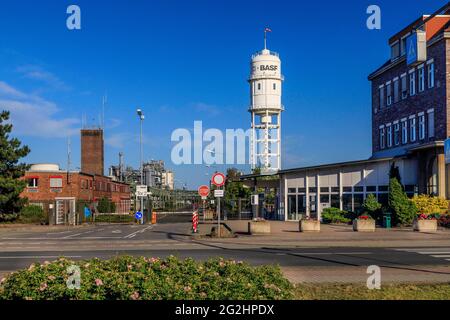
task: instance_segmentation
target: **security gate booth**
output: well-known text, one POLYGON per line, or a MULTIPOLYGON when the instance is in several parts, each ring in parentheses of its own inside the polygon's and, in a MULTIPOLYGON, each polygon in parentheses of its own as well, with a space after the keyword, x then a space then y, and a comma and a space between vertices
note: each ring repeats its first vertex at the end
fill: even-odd
POLYGON ((62 197, 60 198, 55 198, 55 224, 58 225, 65 224, 72 225, 76 225, 77 220, 76 217, 76 205, 74 197, 62 197))

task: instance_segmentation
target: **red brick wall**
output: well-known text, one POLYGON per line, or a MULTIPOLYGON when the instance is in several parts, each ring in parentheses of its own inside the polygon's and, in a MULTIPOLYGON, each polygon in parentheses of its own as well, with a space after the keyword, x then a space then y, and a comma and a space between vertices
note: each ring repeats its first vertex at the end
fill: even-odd
POLYGON ((103 133, 103 129, 82 129, 81 132, 81 171, 85 173, 99 175, 104 175, 104 156, 103 133))

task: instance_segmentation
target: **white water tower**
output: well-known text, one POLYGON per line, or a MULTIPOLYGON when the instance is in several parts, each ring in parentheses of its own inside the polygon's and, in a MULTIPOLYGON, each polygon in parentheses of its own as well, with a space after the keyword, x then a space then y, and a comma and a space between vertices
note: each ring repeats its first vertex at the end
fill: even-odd
POLYGON ((251 95, 251 102, 249 110, 251 114, 250 162, 252 168, 261 167, 261 173, 269 174, 274 173, 281 169, 281 114, 284 108, 281 102, 282 87, 282 83, 284 79, 281 73, 281 62, 278 53, 268 50, 265 43, 263 50, 254 54, 251 61, 251 74, 249 80, 251 95))

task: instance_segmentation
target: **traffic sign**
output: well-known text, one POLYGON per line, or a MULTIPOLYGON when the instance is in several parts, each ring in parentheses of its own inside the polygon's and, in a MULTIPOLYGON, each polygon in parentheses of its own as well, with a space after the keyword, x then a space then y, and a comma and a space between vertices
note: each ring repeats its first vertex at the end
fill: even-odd
POLYGON ((138 220, 142 219, 143 215, 142 212, 138 211, 135 213, 135 218, 138 220))
POLYGON ((198 192, 199 196, 203 197, 207 197, 208 196, 210 191, 208 186, 204 185, 203 185, 198 188, 198 192))
POLYGON ((212 177, 212 182, 215 186, 220 187, 224 185, 225 183, 225 179, 226 179, 224 174, 222 173, 215 173, 212 177))
POLYGON ((139 197, 146 197, 148 195, 147 186, 145 185, 137 185, 136 188, 136 196, 139 197))
POLYGON ((214 190, 214 197, 218 198, 219 197, 224 197, 224 190, 214 190))

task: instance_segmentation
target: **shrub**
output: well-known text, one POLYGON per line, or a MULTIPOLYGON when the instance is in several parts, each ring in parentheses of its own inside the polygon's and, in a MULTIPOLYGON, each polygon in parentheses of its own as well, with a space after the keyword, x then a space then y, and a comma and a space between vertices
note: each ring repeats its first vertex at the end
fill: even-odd
POLYGON ((114 202, 110 201, 108 198, 102 197, 98 202, 97 210, 101 213, 113 213, 116 211, 116 207, 114 202))
POLYGON ((447 212, 449 208, 449 202, 443 198, 426 195, 413 196, 412 201, 415 205, 419 214, 427 214, 425 215, 431 214, 438 213, 442 214, 447 212))
POLYGON ((389 208, 393 215, 394 223, 404 225, 408 225, 412 223, 416 215, 417 209, 414 204, 407 196, 401 185, 396 178, 391 178, 389 185, 389 193, 388 200, 389 208))
POLYGON ((43 210, 40 206, 33 205, 29 205, 29 206, 24 207, 21 211, 18 217, 19 222, 26 223, 42 223, 40 224, 46 223, 46 217, 43 210))
POLYGON ((118 223, 130 223, 135 221, 135 219, 134 215, 120 214, 104 214, 100 215, 95 215, 95 222, 99 222, 118 223))
POLYGON ((370 214, 374 214, 376 212, 381 209, 382 206, 378 201, 374 194, 369 194, 366 198, 363 204, 363 208, 370 214))
POLYGON ((441 215, 438 221, 439 226, 446 227, 446 228, 450 228, 450 215, 441 215))
POLYGON ((345 216, 348 215, 348 212, 340 210, 341 209, 335 208, 325 208, 322 213, 322 219, 324 223, 348 223, 352 220, 345 216))
POLYGON ((107 260, 94 259, 76 262, 61 258, 51 263, 38 264, 32 265, 26 270, 22 270, 9 275, 0 286, 0 300, 66 300, 70 299, 81 300, 184 300, 219 299, 260 300, 293 299, 293 286, 288 280, 284 278, 279 267, 271 266, 252 267, 246 263, 225 260, 217 258, 202 262, 197 262, 191 258, 183 260, 171 256, 164 260, 156 258, 138 258, 123 256, 107 260), (69 289, 67 285, 70 276, 67 271, 68 267, 75 265, 80 268, 80 289, 69 289))

